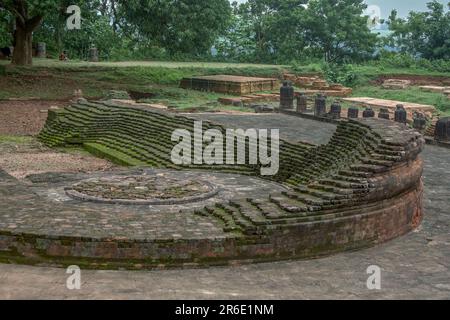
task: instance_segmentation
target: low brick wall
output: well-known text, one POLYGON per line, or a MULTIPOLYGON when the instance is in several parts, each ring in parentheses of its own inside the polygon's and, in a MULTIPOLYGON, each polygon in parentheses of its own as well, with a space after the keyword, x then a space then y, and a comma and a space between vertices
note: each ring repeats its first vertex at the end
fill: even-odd
MULTIPOLYGON (((335 134, 327 145, 319 146, 281 141, 281 171, 272 179, 286 186, 287 190, 279 193, 261 194, 259 198, 234 199, 195 210, 195 216, 220 226, 223 231, 223 237, 192 239, 135 239, 132 232, 127 236, 112 234, 107 237, 81 237, 71 233, 49 235, 37 228, 35 232, 16 232, 0 227, 0 260, 30 263, 47 263, 59 265, 76 264, 94 268, 151 268, 218 265, 316 257, 341 251, 367 247, 404 235, 417 227, 423 219, 423 192, 422 177, 423 163, 420 156, 424 143, 423 136, 401 124, 379 119, 364 119, 356 121, 341 121, 335 134)), ((250 166, 207 166, 180 168, 170 163, 167 152, 171 150, 170 134, 174 128, 192 129, 193 119, 171 115, 158 111, 150 111, 104 103, 92 103, 81 101, 71 107, 52 113, 39 138, 51 147, 75 143, 87 145, 89 150, 129 165, 160 166, 177 169, 206 169, 254 175, 258 175, 258 168, 250 166)), ((0 191, 6 194, 12 179, 0 175, 0 191)), ((31 212, 37 209, 25 201, 21 211, 31 212)), ((205 128, 225 129, 213 123, 206 123, 205 128)))

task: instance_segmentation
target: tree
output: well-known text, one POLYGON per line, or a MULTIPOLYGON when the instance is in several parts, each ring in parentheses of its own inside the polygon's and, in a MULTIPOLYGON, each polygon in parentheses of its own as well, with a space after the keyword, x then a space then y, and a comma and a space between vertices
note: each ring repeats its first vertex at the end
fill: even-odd
POLYGON ((366 58, 372 55, 375 50, 377 42, 377 35, 371 32, 367 23, 368 17, 363 15, 363 11, 367 8, 363 0, 313 0, 308 2, 308 7, 304 16, 303 22, 306 30, 306 38, 310 48, 324 57, 325 61, 333 63, 349 60, 357 60, 366 58))
POLYGON ((6 10, 1 10, 0 8, 0 47, 11 46, 12 39, 11 24, 11 18, 9 14, 6 10))
POLYGON ((263 62, 288 63, 300 60, 304 57, 322 58, 331 63, 353 60, 360 60, 371 56, 375 50, 377 42, 377 35, 372 33, 367 24, 368 18, 362 14, 366 6, 362 0, 248 0, 235 11, 238 18, 234 20, 237 24, 232 27, 226 39, 220 42, 228 45, 221 49, 240 48, 250 56, 254 61, 263 62))
POLYGON ((0 3, 0 8, 9 12, 15 18, 14 50, 12 63, 18 65, 32 65, 32 43, 33 33, 42 22, 45 15, 48 11, 54 8, 56 4, 56 0, 2 0, 0 3))
POLYGON ((115 34, 111 15, 112 11, 111 6, 112 2, 108 1, 90 0, 78 0, 76 4, 80 7, 82 14, 82 26, 81 30, 67 30, 66 23, 68 16, 66 10, 73 1, 71 0, 59 0, 58 8, 47 15, 45 19, 39 28, 34 34, 34 38, 38 41, 47 43, 47 51, 58 54, 64 50, 68 52, 70 58, 86 59, 91 46, 98 47, 101 58, 108 58, 111 50, 122 43, 120 38, 120 34, 115 34))
POLYGON ((139 36, 141 40, 148 42, 166 49, 172 55, 177 53, 193 55, 202 55, 209 51, 217 37, 226 29, 230 19, 231 11, 229 0, 211 0, 207 1, 189 0, 123 0, 115 2, 119 4, 122 15, 124 28, 127 28, 131 36, 139 36))
MULTIPOLYGON (((425 12, 410 12, 407 19, 398 18, 397 11, 393 10, 389 18, 388 23, 390 30, 394 32, 389 39, 391 45, 399 47, 402 52, 428 59, 450 59, 450 11, 445 12, 444 5, 436 1, 427 4, 429 11, 425 12)), ((448 6, 450 10, 450 2, 448 6)))
POLYGON ((268 8, 261 0, 250 0, 246 2, 239 4, 235 1, 232 5, 232 18, 230 24, 230 28, 227 29, 223 36, 218 38, 215 45, 219 55, 228 60, 244 61, 263 62, 271 60, 271 57, 265 20, 268 8))

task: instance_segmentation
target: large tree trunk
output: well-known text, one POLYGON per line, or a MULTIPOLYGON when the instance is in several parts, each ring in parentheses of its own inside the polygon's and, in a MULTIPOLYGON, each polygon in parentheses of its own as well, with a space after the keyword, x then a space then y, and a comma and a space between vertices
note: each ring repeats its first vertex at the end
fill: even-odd
POLYGON ((25 28, 17 24, 15 44, 13 55, 12 63, 18 65, 32 65, 32 31, 30 32, 25 28))
POLYGON ((30 19, 26 20, 20 18, 16 18, 15 44, 14 49, 12 63, 16 65, 32 65, 32 48, 33 32, 40 24, 42 20, 42 16, 37 16, 30 19))

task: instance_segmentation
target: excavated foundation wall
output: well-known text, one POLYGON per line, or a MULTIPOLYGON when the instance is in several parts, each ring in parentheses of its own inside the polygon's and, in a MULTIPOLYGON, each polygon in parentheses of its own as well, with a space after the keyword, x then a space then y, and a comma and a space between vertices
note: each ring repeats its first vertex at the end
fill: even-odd
MULTIPOLYGON (((64 264, 82 261, 86 266, 108 268, 124 267, 139 268, 212 265, 313 257, 370 246, 404 235, 417 227, 423 219, 423 188, 422 179, 423 163, 420 156, 425 141, 418 132, 396 123, 375 118, 356 121, 342 121, 330 142, 323 146, 281 141, 281 171, 274 179, 288 187, 286 192, 260 195, 257 199, 237 199, 196 210, 195 214, 217 221, 227 236, 220 239, 166 239, 145 241, 132 239, 96 239, 35 235, 20 235, 0 231, 0 250, 6 250, 10 256, 26 257, 37 262, 64 264)), ((180 128, 192 131, 194 120, 157 111, 150 111, 104 103, 79 102, 70 107, 50 113, 47 123, 39 138, 49 146, 80 144, 93 153, 110 158, 119 163, 181 169, 170 162, 170 151, 174 144, 169 140, 173 130, 180 128)), ((252 166, 201 166, 202 169, 218 170, 243 174, 257 175, 260 169, 252 166)), ((225 129, 217 125, 205 122, 204 128, 225 129)))

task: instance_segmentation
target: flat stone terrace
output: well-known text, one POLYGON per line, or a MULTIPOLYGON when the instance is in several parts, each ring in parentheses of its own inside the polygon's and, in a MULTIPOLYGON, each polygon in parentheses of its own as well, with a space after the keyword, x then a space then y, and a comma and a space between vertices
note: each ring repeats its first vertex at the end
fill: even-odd
POLYGON ((20 182, 0 170, 0 190, 2 197, 0 211, 0 230, 18 233, 29 233, 50 236, 85 237, 96 239, 108 238, 115 239, 125 238, 138 240, 205 239, 211 240, 229 237, 214 219, 202 217, 194 214, 194 210, 239 197, 256 197, 276 191, 281 192, 287 189, 276 183, 246 176, 200 171, 179 171, 144 169, 135 169, 115 172, 109 172, 61 174, 55 173, 28 176, 27 180, 20 182), (67 196, 64 189, 84 180, 98 177, 140 175, 156 175, 160 173, 181 179, 200 179, 209 182, 219 188, 219 193, 210 199, 179 205, 113 205, 76 200, 67 196))
POLYGON ((248 129, 252 128, 257 129, 279 129, 281 138, 291 142, 297 142, 301 141, 317 145, 327 144, 330 140, 336 130, 337 126, 331 123, 321 123, 314 120, 307 119, 280 114, 256 114, 251 116, 247 115, 241 115, 209 114, 206 113, 202 114, 193 114, 185 115, 192 118, 217 123, 227 128, 231 128, 248 129))
POLYGON ((279 86, 279 80, 272 78, 263 78, 249 77, 226 75, 213 75, 209 76, 201 76, 189 78, 185 78, 181 80, 180 86, 185 89, 189 89, 215 92, 240 95, 264 91, 278 90, 279 86))

